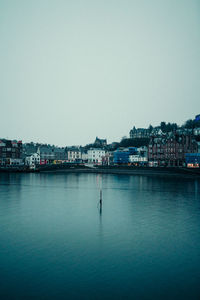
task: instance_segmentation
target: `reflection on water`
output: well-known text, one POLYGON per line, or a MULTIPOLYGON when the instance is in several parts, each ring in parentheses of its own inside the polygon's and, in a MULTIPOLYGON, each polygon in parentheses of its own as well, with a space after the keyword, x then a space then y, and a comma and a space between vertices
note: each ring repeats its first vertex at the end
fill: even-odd
POLYGON ((199 179, 140 176, 80 174, 2 174, 0 176, 0 299, 20 299, 24 298, 45 299, 110 299, 199 299, 200 263, 200 183, 199 179), (100 205, 100 191, 102 187, 102 205, 100 205))

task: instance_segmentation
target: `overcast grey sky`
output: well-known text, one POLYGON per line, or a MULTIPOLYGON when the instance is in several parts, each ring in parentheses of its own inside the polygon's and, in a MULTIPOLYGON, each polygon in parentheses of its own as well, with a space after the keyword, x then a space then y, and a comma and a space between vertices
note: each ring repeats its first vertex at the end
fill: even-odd
POLYGON ((194 0, 92 0, 0 0, 0 105, 1 109, 0 126, 0 137, 30 141, 46 142, 62 146, 84 144, 94 141, 95 137, 107 138, 109 142, 120 140, 122 136, 127 135, 133 126, 142 127, 159 124, 162 120, 180 124, 200 112, 200 0, 194 0))

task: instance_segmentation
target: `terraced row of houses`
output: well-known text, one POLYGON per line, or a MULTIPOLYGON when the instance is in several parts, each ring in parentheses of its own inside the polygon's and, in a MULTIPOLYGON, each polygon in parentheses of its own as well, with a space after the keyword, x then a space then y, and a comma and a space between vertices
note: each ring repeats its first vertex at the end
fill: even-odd
MULTIPOLYGON (((28 143, 22 144, 22 141, 0 139, 0 165, 5 166, 26 165, 32 168, 38 165, 67 163, 105 165, 129 165, 140 166, 163 167, 200 167, 200 128, 195 128, 195 130, 179 128, 171 132, 163 132, 159 127, 159 130, 155 130, 153 135, 149 136, 147 145, 139 147, 119 147, 113 151, 111 145, 107 145, 106 139, 100 139, 97 137, 94 143, 83 147, 79 146, 65 147, 60 147, 35 143, 28 143)), ((146 131, 144 131, 144 135, 137 135, 137 139, 140 138, 146 137, 146 131)), ((140 127, 140 132, 142 132, 140 127)))

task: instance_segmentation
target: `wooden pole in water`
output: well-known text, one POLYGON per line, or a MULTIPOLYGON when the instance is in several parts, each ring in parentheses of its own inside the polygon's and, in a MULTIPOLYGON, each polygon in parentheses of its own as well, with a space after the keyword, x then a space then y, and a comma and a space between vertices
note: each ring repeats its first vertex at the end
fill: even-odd
POLYGON ((100 208, 102 205, 102 189, 100 189, 100 208))

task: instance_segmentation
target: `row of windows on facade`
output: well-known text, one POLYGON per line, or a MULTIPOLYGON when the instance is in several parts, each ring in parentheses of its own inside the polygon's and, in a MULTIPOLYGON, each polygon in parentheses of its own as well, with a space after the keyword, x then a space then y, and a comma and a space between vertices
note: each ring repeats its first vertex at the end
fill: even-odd
POLYGON ((162 148, 177 147, 183 147, 183 144, 178 144, 180 143, 174 144, 175 143, 169 144, 171 143, 167 144, 153 144, 155 145, 150 144, 149 147, 150 148, 157 147, 158 148, 162 147, 162 148))
MULTIPOLYGON (((167 158, 175 158, 176 159, 177 158, 175 154, 160 155, 159 154, 157 155, 151 155, 150 159, 151 158, 164 158, 162 159, 167 158)), ((181 156, 178 158, 183 158, 181 156)))
MULTIPOLYGON (((7 153, 2 153, 2 157, 5 158, 7 157, 7 153)), ((16 158, 16 154, 14 152, 12 155, 8 155, 11 156, 12 158, 16 158)))
MULTIPOLYGON (((166 149, 165 152, 176 152, 177 149, 178 151, 179 152, 183 152, 183 149, 179 149, 169 148, 170 149, 166 149)), ((149 149, 149 152, 152 153, 152 152, 157 153, 155 152, 161 153, 161 151, 164 152, 161 150, 154 151, 156 150, 154 149, 155 150, 149 149)))
POLYGON ((10 152, 17 152, 20 150, 17 148, 2 148, 2 150, 1 148, 2 152, 7 152, 5 151, 10 152))
MULTIPOLYGON (((106 151, 98 151, 98 154, 102 154, 106 151)), ((93 154, 97 153, 97 151, 92 151, 93 154)))

